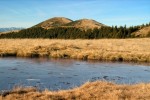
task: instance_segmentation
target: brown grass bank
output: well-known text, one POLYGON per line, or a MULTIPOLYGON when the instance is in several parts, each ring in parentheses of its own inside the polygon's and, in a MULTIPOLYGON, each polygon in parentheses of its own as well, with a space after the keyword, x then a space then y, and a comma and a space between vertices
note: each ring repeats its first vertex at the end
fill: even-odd
POLYGON ((95 82, 88 82, 81 86, 73 89, 68 90, 52 91, 47 90, 40 92, 33 88, 18 88, 14 89, 11 91, 5 92, 0 95, 0 100, 150 100, 150 83, 148 84, 140 83, 142 84, 128 85, 119 85, 107 82, 97 81, 95 82))
POLYGON ((0 39, 0 56, 3 57, 8 56, 27 57, 52 57, 65 58, 84 59, 84 60, 88 59, 92 59, 110 61, 133 61, 146 62, 150 62, 150 38, 141 38, 139 39, 108 39, 88 40, 79 40, 81 39, 71 40, 51 39, 0 39))

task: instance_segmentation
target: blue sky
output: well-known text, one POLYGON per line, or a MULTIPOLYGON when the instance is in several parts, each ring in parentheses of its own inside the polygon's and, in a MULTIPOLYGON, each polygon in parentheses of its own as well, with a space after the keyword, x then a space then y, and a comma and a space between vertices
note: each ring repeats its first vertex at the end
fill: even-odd
POLYGON ((129 26, 134 25, 139 25, 141 24, 150 22, 150 0, 0 0, 0 27, 30 27, 52 17, 66 17, 72 19, 72 20, 76 20, 84 18, 93 19, 98 21, 104 24, 112 26, 113 25, 118 25, 118 26, 127 24, 125 25, 129 26))

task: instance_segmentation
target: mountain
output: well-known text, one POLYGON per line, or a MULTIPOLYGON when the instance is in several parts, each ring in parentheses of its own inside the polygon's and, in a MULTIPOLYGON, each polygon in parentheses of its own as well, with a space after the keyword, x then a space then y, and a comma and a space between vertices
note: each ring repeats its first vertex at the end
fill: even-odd
POLYGON ((47 29, 55 27, 59 27, 71 22, 73 21, 69 19, 64 17, 56 17, 49 19, 38 24, 33 27, 41 27, 47 29))
POLYGON ((102 26, 106 26, 105 25, 94 20, 90 19, 82 19, 74 21, 73 21, 65 25, 65 26, 69 26, 72 27, 70 26, 78 28, 88 29, 101 28, 102 26))
POLYGON ((94 20, 90 19, 82 19, 74 21, 70 19, 63 17, 56 17, 49 19, 38 24, 32 27, 41 27, 47 29, 57 27, 73 27, 87 30, 88 29, 101 28, 102 26, 106 26, 105 25, 94 20))
POLYGON ((11 27, 9 28, 0 28, 0 32, 5 32, 9 31, 20 30, 25 29, 23 28, 11 27))
POLYGON ((134 35, 136 37, 147 37, 145 36, 150 35, 150 26, 145 26, 147 27, 144 27, 140 29, 135 32, 132 33, 132 35, 134 35))
POLYGON ((74 21, 71 20, 66 18, 58 17, 54 17, 56 18, 52 18, 34 26, 20 31, 13 32, 11 31, 10 33, 6 32, 4 32, 8 34, 0 33, 0 39, 3 38, 39 38, 58 39, 93 39, 110 38, 125 38, 144 37, 150 37, 150 23, 145 25, 131 26, 132 27, 121 26, 119 27, 115 26, 110 27, 91 19, 82 19, 74 21))

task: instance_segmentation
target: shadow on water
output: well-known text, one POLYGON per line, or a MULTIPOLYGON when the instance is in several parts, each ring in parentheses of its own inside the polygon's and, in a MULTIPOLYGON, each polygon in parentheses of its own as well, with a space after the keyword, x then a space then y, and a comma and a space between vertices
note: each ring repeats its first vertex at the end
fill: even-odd
POLYGON ((114 82, 120 84, 133 84, 143 82, 150 82, 150 77, 149 79, 150 73, 150 64, 148 63, 138 63, 118 62, 103 62, 92 60, 85 61, 69 59, 58 59, 38 58, 0 58, 0 90, 4 90, 9 89, 16 85, 27 86, 32 86, 36 87, 40 89, 44 89, 47 88, 52 90, 67 89, 72 88, 76 86, 78 86, 88 81, 91 81, 102 80, 114 82))

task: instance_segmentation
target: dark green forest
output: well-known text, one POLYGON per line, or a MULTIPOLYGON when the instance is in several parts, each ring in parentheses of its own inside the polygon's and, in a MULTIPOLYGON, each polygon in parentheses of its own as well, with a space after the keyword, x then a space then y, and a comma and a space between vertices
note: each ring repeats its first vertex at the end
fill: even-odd
MULTIPOLYGON (((48 30, 40 27, 34 27, 26 29, 24 29, 18 32, 13 32, 5 34, 1 34, 0 37, 1 38, 41 38, 58 39, 93 39, 110 38, 132 38, 136 37, 131 34, 132 33, 146 26, 150 26, 150 22, 149 24, 137 26, 132 26, 127 28, 126 26, 122 26, 118 27, 116 26, 108 27, 104 26, 99 29, 95 28, 95 29, 82 30, 78 28, 72 27, 57 27, 49 29, 48 30)), ((148 34, 147 37, 150 37, 150 34, 148 34)))

